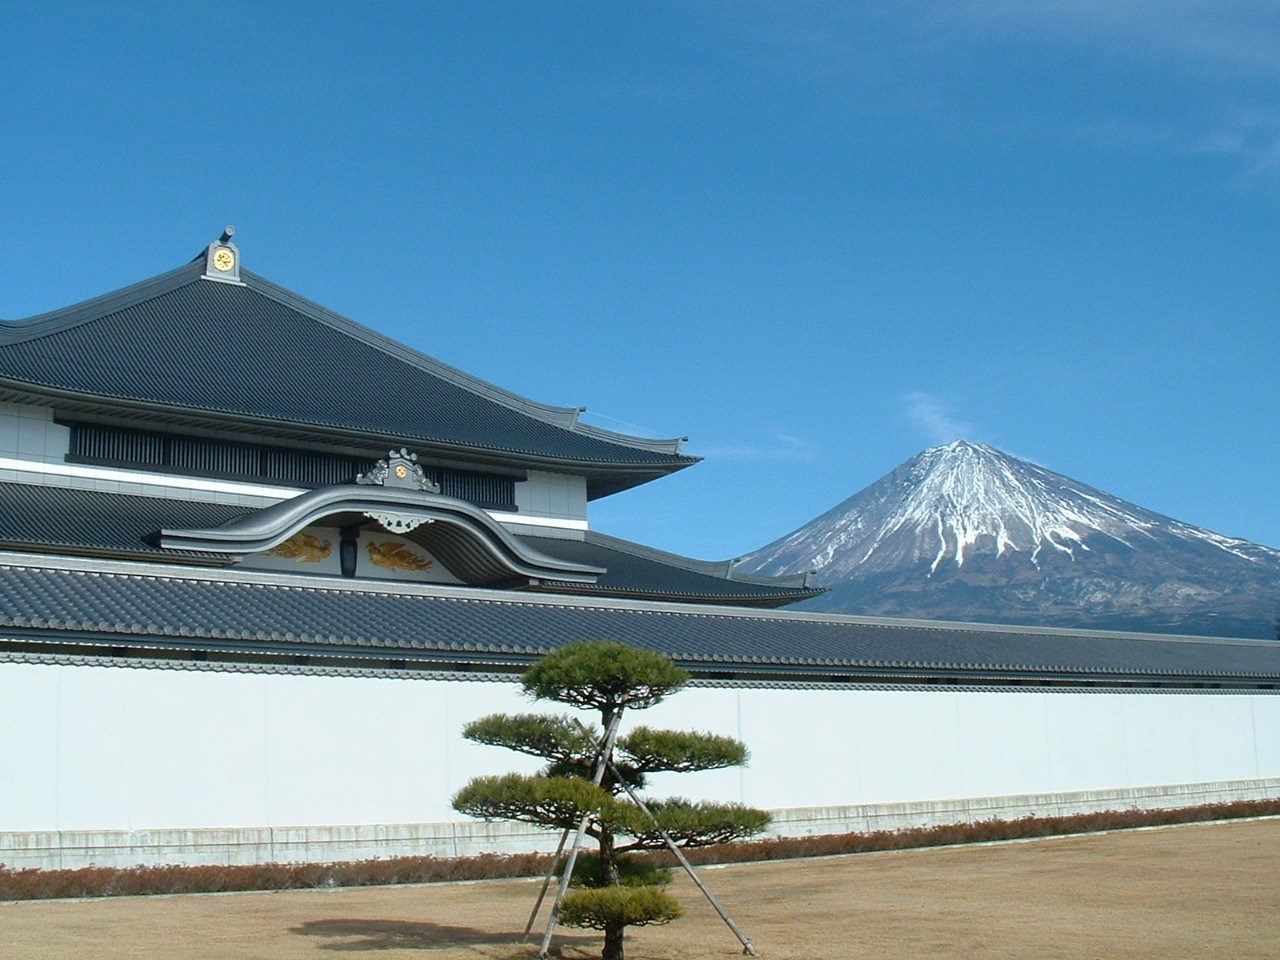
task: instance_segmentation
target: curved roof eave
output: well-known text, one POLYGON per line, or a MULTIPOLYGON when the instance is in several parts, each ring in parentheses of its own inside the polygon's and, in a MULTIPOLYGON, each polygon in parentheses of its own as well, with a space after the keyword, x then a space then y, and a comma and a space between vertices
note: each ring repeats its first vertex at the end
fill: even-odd
MULTIPOLYGON (((97 404, 112 412, 159 413, 200 421, 202 414, 217 424, 243 424, 271 432, 286 431, 346 439, 377 437, 377 445, 425 446, 478 460, 581 473, 598 478, 594 494, 599 497, 684 468, 702 459, 680 453, 685 438, 656 440, 622 434, 580 422, 583 408, 557 407, 530 400, 470 375, 359 324, 246 270, 238 287, 273 302, 293 314, 356 341, 380 355, 488 403, 589 442, 586 446, 570 441, 564 445, 565 452, 579 446, 578 455, 558 454, 545 445, 542 451, 471 442, 448 436, 421 436, 425 431, 394 429, 390 423, 381 430, 326 421, 323 417, 273 417, 261 412, 229 410, 215 404, 167 403, 163 398, 101 389, 90 390, 28 377, 0 365, 0 380, 19 392, 90 406, 97 404), (606 444, 607 457, 591 450, 589 443, 606 444)), ((201 264, 197 261, 125 288, 73 305, 19 321, 0 321, 0 348, 26 343, 70 331, 203 282, 201 264)))
POLYGON ((466 569, 476 583, 496 583, 516 578, 555 578, 579 584, 592 584, 605 570, 551 557, 515 539, 485 513, 465 501, 424 491, 355 484, 326 486, 253 512, 217 527, 197 529, 161 529, 153 538, 163 549, 240 556, 268 551, 309 526, 334 515, 356 514, 378 523, 378 515, 390 513, 397 517, 411 518, 424 527, 440 524, 453 530, 451 536, 442 538, 392 530, 410 539, 421 541, 436 551, 455 555, 455 566, 466 569))
POLYGON ((816 596, 827 592, 827 588, 809 588, 810 571, 794 574, 772 575, 748 574, 740 573, 735 569, 740 562, 740 558, 717 561, 699 560, 608 535, 595 531, 590 531, 586 538, 613 549, 711 576, 762 586, 806 591, 803 597, 816 596))
POLYGON ((114 421, 128 419, 137 421, 141 430, 150 421, 226 434, 228 425, 234 425, 252 436, 304 442, 349 445, 354 441, 372 453, 400 446, 464 466, 512 467, 574 473, 587 478, 589 489, 595 481, 610 494, 677 472, 704 460, 701 456, 682 455, 665 462, 643 461, 602 463, 596 460, 540 454, 495 446, 487 447, 434 438, 388 432, 376 433, 342 425, 258 416, 215 408, 192 408, 136 398, 79 392, 0 375, 0 398, 18 396, 82 411, 89 417, 114 421))
POLYGON ((683 593, 672 591, 598 587, 576 583, 547 581, 532 588, 540 592, 587 597, 605 597, 660 602, 668 602, 719 607, 765 609, 777 609, 827 593, 827 588, 814 588, 789 593, 761 594, 732 594, 720 595, 691 592, 683 593))

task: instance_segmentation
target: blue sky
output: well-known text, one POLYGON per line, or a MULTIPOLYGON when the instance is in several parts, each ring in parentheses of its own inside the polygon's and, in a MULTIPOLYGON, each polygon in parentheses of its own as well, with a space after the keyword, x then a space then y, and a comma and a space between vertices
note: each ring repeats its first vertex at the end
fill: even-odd
POLYGON ((587 407, 591 423, 650 436, 685 436, 704 464, 592 506, 594 527, 705 559, 743 554, 803 524, 927 447, 961 437, 992 445, 1178 519, 1278 547, 1280 249, 1280 6, 1248 2, 635 3, 16 3, 0 11, 0 132, 6 156, 0 248, 0 318, 18 319, 129 284, 186 262, 231 222, 247 268, 469 372, 546 403, 587 407))

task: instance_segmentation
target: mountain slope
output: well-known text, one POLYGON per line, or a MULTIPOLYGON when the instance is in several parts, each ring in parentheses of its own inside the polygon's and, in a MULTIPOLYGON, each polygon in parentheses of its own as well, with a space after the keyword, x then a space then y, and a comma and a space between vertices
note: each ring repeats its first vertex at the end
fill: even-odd
POLYGON ((813 521, 742 559, 743 572, 774 574, 815 570, 813 581, 830 588, 827 594, 798 606, 813 610, 893 616, 1274 638, 1274 619, 1280 612, 1280 551, 1182 523, 986 446, 959 441, 924 452, 813 521))

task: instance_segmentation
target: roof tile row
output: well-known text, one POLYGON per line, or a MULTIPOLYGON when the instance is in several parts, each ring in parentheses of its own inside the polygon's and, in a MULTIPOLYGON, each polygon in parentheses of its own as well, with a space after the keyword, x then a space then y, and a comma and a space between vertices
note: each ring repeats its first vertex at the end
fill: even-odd
POLYGON ((459 591, 318 588, 249 577, 131 575, 15 563, 0 565, 0 624, 24 635, 53 640, 83 634, 118 642, 188 645, 191 639, 237 645, 246 652, 272 645, 301 653, 322 651, 366 657, 392 650, 426 658, 455 655, 534 657, 572 640, 609 638, 665 653, 702 671, 729 668, 763 674, 798 668, 821 674, 893 672, 905 676, 953 673, 976 680, 1000 676, 1172 679, 1203 682, 1242 678, 1265 683, 1280 682, 1280 645, 1259 641, 1232 641, 866 620, 767 611, 749 614, 636 602, 573 603, 497 593, 485 596, 459 591))

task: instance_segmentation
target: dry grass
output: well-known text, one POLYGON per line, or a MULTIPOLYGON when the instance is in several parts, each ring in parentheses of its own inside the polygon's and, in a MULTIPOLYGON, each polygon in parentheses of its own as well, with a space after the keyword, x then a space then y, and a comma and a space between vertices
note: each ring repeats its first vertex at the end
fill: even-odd
MULTIPOLYGON (((1066 837, 1011 844, 948 847, 804 861, 774 862, 709 869, 703 875, 767 960, 846 958, 885 960, 936 957, 1141 960, 1274 958, 1280 951, 1280 819, 1066 837)), ((304 960, 349 953, 389 960, 509 960, 533 957, 534 947, 514 945, 537 891, 528 880, 468 884, 61 901, 0 903, 0 950, 6 956, 44 960, 91 957, 103 960, 304 960)), ((689 913, 670 927, 637 929, 628 939, 629 960, 707 960, 739 956, 738 943, 686 880, 672 886, 689 913)), ((588 932, 564 931, 555 946, 566 959, 598 955, 600 940, 588 932)))

